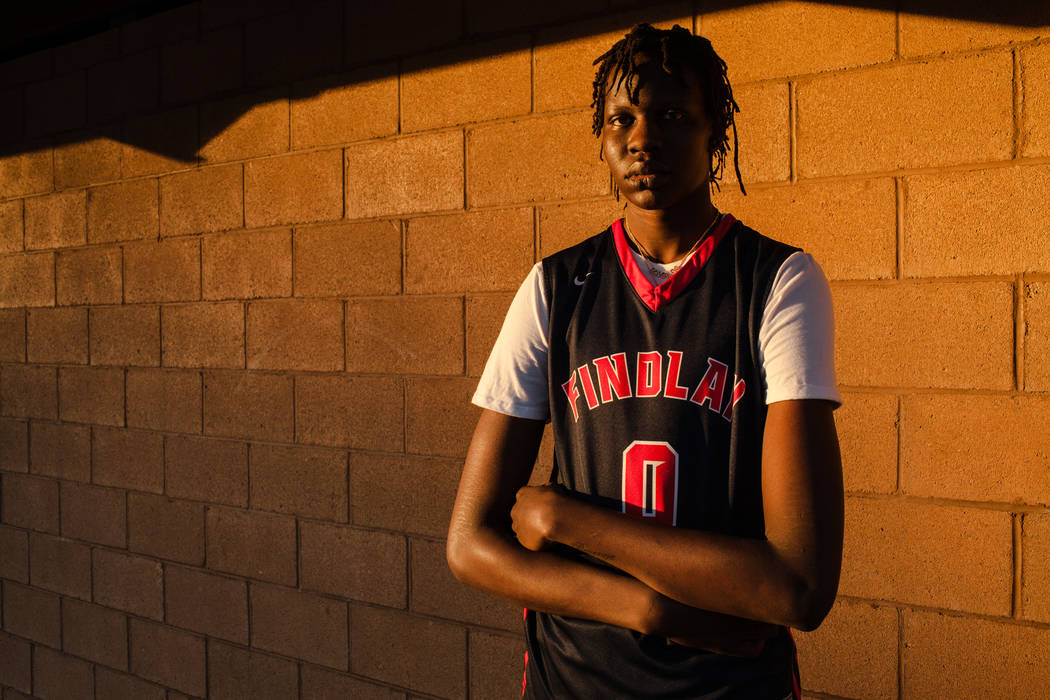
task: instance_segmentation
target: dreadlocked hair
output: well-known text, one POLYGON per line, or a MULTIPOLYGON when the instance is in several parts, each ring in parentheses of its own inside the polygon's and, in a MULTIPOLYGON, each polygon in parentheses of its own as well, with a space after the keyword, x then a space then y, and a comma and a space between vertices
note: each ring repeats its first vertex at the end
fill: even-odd
POLYGON ((634 26, 627 34, 592 63, 598 66, 593 84, 593 133, 600 137, 603 128, 606 95, 624 85, 632 103, 637 104, 640 87, 635 69, 646 60, 659 60, 662 71, 684 82, 683 71, 690 69, 696 72, 703 97, 705 110, 712 127, 712 133, 708 148, 711 154, 710 179, 719 190, 728 149, 728 132, 731 126, 733 134, 733 158, 738 184, 742 192, 746 195, 739 169, 737 128, 734 117, 740 110, 733 97, 725 62, 714 50, 709 40, 678 25, 669 30, 658 29, 644 22, 634 26))

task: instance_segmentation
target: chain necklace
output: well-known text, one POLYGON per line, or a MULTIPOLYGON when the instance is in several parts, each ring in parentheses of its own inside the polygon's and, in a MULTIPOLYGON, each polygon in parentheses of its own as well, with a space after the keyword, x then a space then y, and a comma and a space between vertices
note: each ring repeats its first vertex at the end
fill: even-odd
POLYGON ((662 263, 653 255, 649 251, 633 233, 630 228, 625 214, 624 220, 624 228, 630 238, 635 244, 641 254, 652 277, 662 282, 674 275, 683 266, 720 219, 722 215, 716 210, 714 218, 704 231, 697 239, 688 251, 677 260, 677 264, 672 260, 673 267, 665 268, 661 267, 662 263))

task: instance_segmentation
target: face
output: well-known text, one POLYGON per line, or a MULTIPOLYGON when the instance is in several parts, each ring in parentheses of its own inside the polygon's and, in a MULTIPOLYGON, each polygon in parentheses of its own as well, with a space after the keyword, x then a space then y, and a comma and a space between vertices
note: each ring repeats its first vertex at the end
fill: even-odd
POLYGON ((698 79, 691 70, 686 70, 684 84, 677 77, 666 74, 656 62, 640 64, 635 72, 639 87, 638 104, 632 104, 624 82, 618 89, 607 94, 602 134, 603 152, 616 186, 631 205, 644 209, 667 209, 698 193, 707 197, 711 158, 710 149, 711 126, 705 113, 698 79))

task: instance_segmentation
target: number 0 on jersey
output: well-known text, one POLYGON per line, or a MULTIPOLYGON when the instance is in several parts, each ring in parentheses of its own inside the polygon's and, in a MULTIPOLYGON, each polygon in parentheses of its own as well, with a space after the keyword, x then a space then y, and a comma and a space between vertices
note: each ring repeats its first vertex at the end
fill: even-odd
POLYGON ((678 454, 668 442, 634 441, 623 451, 622 476, 622 512, 642 518, 653 518, 656 522, 676 526, 678 471, 679 459, 678 454))

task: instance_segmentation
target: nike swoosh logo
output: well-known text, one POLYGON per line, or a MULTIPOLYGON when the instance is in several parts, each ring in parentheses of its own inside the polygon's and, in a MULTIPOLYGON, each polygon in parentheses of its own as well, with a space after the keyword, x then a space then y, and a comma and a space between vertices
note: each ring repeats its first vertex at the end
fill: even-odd
POLYGON ((587 278, 593 273, 588 272, 582 279, 580 277, 576 276, 573 281, 576 286, 582 286, 587 278))

